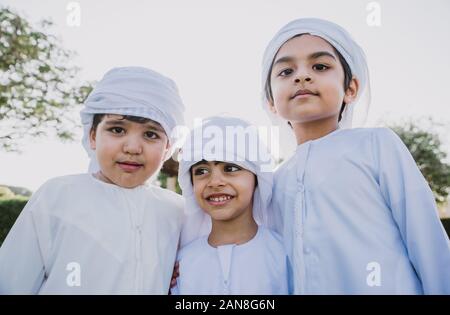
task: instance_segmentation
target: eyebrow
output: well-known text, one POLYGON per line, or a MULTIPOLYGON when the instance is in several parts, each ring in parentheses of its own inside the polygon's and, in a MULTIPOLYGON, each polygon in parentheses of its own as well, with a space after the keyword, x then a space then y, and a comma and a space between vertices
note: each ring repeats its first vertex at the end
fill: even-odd
MULTIPOLYGON (((319 51, 309 55, 307 58, 311 60, 312 59, 316 59, 325 56, 333 58, 335 61, 336 59, 336 57, 332 54, 326 51, 319 51)), ((274 62, 274 67, 276 64, 292 62, 294 59, 294 58, 289 56, 285 56, 280 58, 274 62)))
MULTIPOLYGON (((130 123, 131 122, 124 119, 113 119, 115 120, 111 120, 105 121, 105 125, 110 126, 116 126, 118 125, 123 126, 130 123)), ((146 123, 140 125, 144 126, 149 129, 162 132, 165 132, 163 128, 157 125, 150 122, 146 122, 146 123)))

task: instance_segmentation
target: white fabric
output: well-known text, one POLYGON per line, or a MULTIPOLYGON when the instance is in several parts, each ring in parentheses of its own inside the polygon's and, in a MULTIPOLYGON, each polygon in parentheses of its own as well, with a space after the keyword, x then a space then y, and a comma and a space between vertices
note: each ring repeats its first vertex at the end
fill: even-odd
MULTIPOLYGON (((107 72, 102 79, 95 87, 86 100, 84 104, 85 106, 80 114, 84 132, 83 136, 82 143, 91 160, 89 170, 92 173, 98 172, 99 168, 96 158, 95 151, 90 149, 89 140, 89 132, 92 125, 94 114, 115 114, 136 116, 150 119, 159 123, 163 128, 168 138, 170 144, 175 144, 177 135, 175 131, 175 127, 184 124, 183 111, 184 113, 184 106, 178 92, 176 84, 170 79, 152 70, 140 67, 125 67, 121 68, 115 68, 107 72)), ((166 159, 170 158, 171 154, 166 154, 166 159)))
POLYGON ((141 186, 131 189, 123 188, 97 180, 90 174, 83 174, 55 178, 43 185, 32 197, 20 215, 0 249, 0 294, 167 294, 173 270, 183 213, 183 202, 182 197, 172 192, 153 186, 141 186))
POLYGON ((359 80, 359 90, 357 98, 351 103, 346 105, 338 128, 349 128, 353 125, 360 126, 364 124, 367 114, 370 101, 370 86, 368 69, 364 52, 360 46, 355 42, 350 34, 340 26, 332 22, 315 18, 300 18, 292 21, 280 29, 269 43, 265 50, 262 63, 262 92, 263 106, 272 122, 281 127, 282 142, 288 146, 290 151, 294 149, 295 142, 293 133, 283 119, 272 113, 269 109, 265 89, 268 77, 275 57, 281 46, 290 39, 301 34, 308 34, 318 36, 322 38, 332 45, 344 58, 352 71, 352 75, 359 80), (355 108, 358 113, 358 121, 354 122, 354 114, 355 108))
POLYGON ((177 285, 170 292, 175 295, 205 295, 209 294, 222 295, 249 295, 288 294, 288 276, 287 257, 284 251, 279 234, 259 226, 256 236, 246 243, 239 245, 225 245, 215 248, 208 244, 207 236, 199 238, 182 249, 178 255, 180 275, 177 279, 177 285))
POLYGON ((274 210, 282 215, 284 244, 293 269, 296 294, 450 294, 450 242, 439 219, 433 194, 406 147, 395 133, 385 128, 357 128, 335 131, 319 139, 306 142, 298 146, 295 155, 276 170, 273 197, 274 210))
POLYGON ((253 196, 253 215, 257 224, 270 227, 273 221, 270 203, 272 193, 273 175, 273 161, 265 146, 259 138, 256 127, 241 119, 221 116, 223 117, 211 117, 203 120, 203 124, 191 131, 182 149, 179 164, 179 183, 186 201, 186 216, 181 236, 181 247, 200 236, 209 234, 211 230, 211 218, 199 207, 194 194, 190 171, 191 166, 202 160, 231 162, 248 170, 256 175, 258 183, 253 196), (244 148, 238 141, 232 142, 231 132, 227 134, 227 127, 241 132, 236 139, 240 136, 245 136, 244 132, 248 131, 247 135, 249 140, 244 143, 244 148), (257 152, 251 148, 256 143, 257 152), (243 129, 234 129, 239 126, 243 129))

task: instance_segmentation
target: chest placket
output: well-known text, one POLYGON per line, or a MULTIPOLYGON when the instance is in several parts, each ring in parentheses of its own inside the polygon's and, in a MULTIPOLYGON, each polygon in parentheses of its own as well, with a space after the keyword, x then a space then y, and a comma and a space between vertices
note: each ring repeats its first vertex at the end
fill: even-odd
POLYGON ((306 143, 297 154, 297 171, 296 192, 294 212, 294 250, 293 250, 296 262, 297 268, 294 268, 296 282, 294 280, 296 293, 302 294, 305 292, 306 274, 306 268, 304 252, 305 240, 305 223, 307 210, 306 207, 305 184, 304 180, 305 176, 305 170, 307 166, 310 147, 310 143, 306 143))
POLYGON ((144 210, 142 206, 140 207, 136 205, 139 199, 137 196, 131 200, 125 196, 124 197, 127 202, 129 210, 130 220, 133 238, 134 248, 135 273, 134 284, 134 288, 136 293, 143 293, 143 286, 142 263, 142 232, 143 218, 144 210))
POLYGON ((223 280, 223 294, 230 294, 230 271, 232 259, 234 245, 225 245, 221 246, 218 246, 217 249, 219 257, 220 265, 222 270, 223 280))

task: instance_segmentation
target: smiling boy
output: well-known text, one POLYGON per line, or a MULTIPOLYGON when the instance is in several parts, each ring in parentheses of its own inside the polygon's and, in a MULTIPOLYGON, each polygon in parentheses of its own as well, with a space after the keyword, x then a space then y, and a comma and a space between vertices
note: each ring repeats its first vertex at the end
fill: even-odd
POLYGON ((266 167, 268 153, 256 132, 254 137, 244 138, 245 131, 252 127, 249 123, 236 117, 209 117, 198 129, 194 129, 183 147, 183 157, 180 162, 179 180, 186 202, 186 213, 181 240, 183 246, 179 252, 179 276, 171 293, 176 294, 289 294, 289 286, 287 258, 279 235, 271 230, 273 223, 273 216, 270 204, 272 193, 272 173, 266 167), (249 139, 241 143, 227 133, 230 129, 236 131, 237 139, 249 139), (257 154, 251 150, 255 147, 259 149, 257 154), (209 152, 212 143, 215 153, 209 152))

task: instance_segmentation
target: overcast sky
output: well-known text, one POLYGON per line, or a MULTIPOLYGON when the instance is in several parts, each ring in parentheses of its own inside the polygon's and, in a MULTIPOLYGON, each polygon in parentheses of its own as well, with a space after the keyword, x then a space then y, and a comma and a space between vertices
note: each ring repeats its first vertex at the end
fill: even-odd
MULTIPOLYGON (((203 1, 181 0, 148 1, 128 0, 76 0, 81 10, 80 26, 67 25, 67 17, 74 12, 66 7, 72 1, 52 0, 1 0, 1 6, 7 5, 33 23, 47 17, 54 22, 51 32, 61 38, 64 47, 79 53, 74 62, 82 68, 80 75, 81 80, 99 80, 107 70, 119 66, 145 66, 163 73, 176 81, 186 107, 186 124, 191 127, 195 118, 226 112, 243 117, 258 125, 269 124, 260 106, 260 67, 263 50, 270 39, 280 27, 293 19, 301 17, 316 17, 328 19, 341 25, 349 31, 366 52, 371 79, 372 99, 367 125, 374 126, 383 121, 396 122, 409 118, 418 119, 429 116, 447 125, 450 120, 449 82, 450 66, 450 0, 431 0, 403 1, 397 0, 375 1, 355 0, 327 1, 249 0, 203 1), (369 25, 367 17, 380 7, 380 25, 369 25), (374 1, 376 6, 367 5, 374 1)), ((34 190, 49 178, 62 175, 84 172, 88 163, 86 155, 78 141, 70 144, 62 144, 52 139, 35 139, 23 141, 21 154, 0 152, 0 184, 22 186, 34 190)), ((449 152, 448 136, 444 141, 449 152)))

